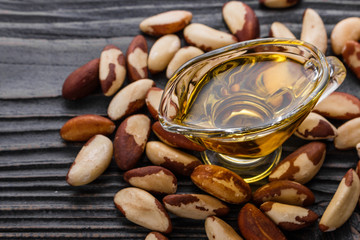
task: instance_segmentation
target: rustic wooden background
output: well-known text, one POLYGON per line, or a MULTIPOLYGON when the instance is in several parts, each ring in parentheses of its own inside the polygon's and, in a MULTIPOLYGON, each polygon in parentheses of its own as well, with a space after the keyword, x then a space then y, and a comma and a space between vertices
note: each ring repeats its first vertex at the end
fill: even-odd
MULTIPOLYGON (((105 45, 111 43, 117 45, 125 52, 134 35, 141 34, 138 25, 143 18, 168 10, 177 9, 190 10, 193 14, 193 22, 200 22, 220 30, 228 31, 221 16, 221 8, 225 1, 211 0, 188 1, 182 0, 131 1, 107 0, 60 0, 50 1, 38 0, 26 1, 0 0, 0 239, 144 239, 149 231, 130 222, 113 206, 113 195, 122 188, 128 186, 122 179, 123 174, 113 162, 108 170, 97 180, 87 186, 71 187, 64 181, 67 171, 81 147, 83 143, 66 143, 59 136, 59 130, 66 121, 75 116, 89 113, 105 115, 110 98, 104 96, 99 92, 82 100, 68 101, 61 98, 61 90, 64 80, 73 70, 99 55, 105 45)), ((279 21, 285 23, 298 38, 301 31, 302 14, 306 8, 313 8, 322 16, 329 37, 335 24, 342 19, 353 16, 360 17, 360 0, 302 0, 300 4, 288 9, 278 10, 262 8, 256 0, 245 2, 255 10, 261 25, 261 37, 267 37, 272 22, 279 21)), ((316 205, 311 207, 317 214, 321 215, 335 191, 341 178, 349 168, 355 167, 358 157, 355 150, 345 151, 338 151, 334 149, 332 142, 327 142, 328 148, 326 160, 320 172, 308 185, 316 195, 316 205)), ((347 223, 336 231, 324 234, 319 231, 317 224, 297 232, 285 232, 289 239, 345 239, 360 239, 360 212, 358 207, 347 223)), ((174 231, 168 236, 172 239, 206 239, 203 221, 183 219, 171 215, 174 231)), ((360 97, 360 83, 350 71, 340 90, 360 97)), ((179 177, 178 193, 200 192, 187 178, 179 177)), ((307 142, 292 137, 284 146, 284 156, 307 142)), ((236 219, 240 206, 231 206, 232 212, 224 219, 237 230, 236 219)), ((164 87, 167 79, 164 74, 151 76, 159 87, 164 87)), ((156 38, 146 36, 150 48, 156 38)), ((139 166, 148 164, 148 160, 144 157, 139 166)), ((326 55, 332 55, 330 48, 326 55)))

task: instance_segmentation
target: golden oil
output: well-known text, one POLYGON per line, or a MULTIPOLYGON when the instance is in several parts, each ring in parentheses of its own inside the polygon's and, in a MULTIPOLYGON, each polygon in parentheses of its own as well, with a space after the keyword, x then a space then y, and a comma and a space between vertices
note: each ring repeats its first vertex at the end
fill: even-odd
POLYGON ((187 100, 179 104, 180 108, 174 120, 178 124, 204 130, 204 137, 187 136, 209 149, 222 154, 238 157, 247 157, 254 158, 264 156, 272 152, 292 134, 316 102, 315 98, 301 111, 296 114, 289 114, 301 107, 305 99, 307 99, 316 86, 316 80, 319 73, 316 66, 313 62, 304 60, 280 53, 272 54, 263 53, 241 56, 222 63, 209 70, 195 86, 187 100), (213 136, 209 137, 212 133, 210 129, 220 129, 225 133, 224 137, 218 134, 218 131, 214 131, 213 136), (285 118, 288 114, 290 118, 285 118))

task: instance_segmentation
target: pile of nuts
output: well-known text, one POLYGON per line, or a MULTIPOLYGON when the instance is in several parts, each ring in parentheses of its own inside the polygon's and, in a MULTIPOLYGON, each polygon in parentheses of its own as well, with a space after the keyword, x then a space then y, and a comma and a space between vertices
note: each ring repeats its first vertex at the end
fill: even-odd
MULTIPOLYGON (((188 151, 205 151, 204 147, 198 145, 181 135, 168 132, 162 128, 158 120, 158 108, 163 90, 155 86, 155 82, 148 78, 148 72, 154 75, 165 70, 168 78, 185 62, 205 52, 237 42, 259 37, 259 23, 254 11, 247 5, 239 1, 231 1, 224 4, 222 11, 224 20, 232 34, 220 31, 199 23, 191 23, 192 12, 179 10, 165 12, 145 19, 139 25, 141 31, 149 35, 159 37, 148 52, 147 40, 141 35, 136 36, 130 44, 125 55, 119 48, 113 45, 105 46, 98 59, 92 60, 71 73, 63 84, 62 94, 65 99, 74 100, 88 96, 101 86, 104 96, 113 96, 107 110, 109 118, 90 114, 75 117, 66 122, 59 133, 65 141, 87 141, 78 154, 65 179, 72 187, 91 183, 106 170, 113 158, 120 169, 124 171, 124 180, 131 186, 120 190, 114 197, 115 205, 129 221, 151 230, 146 239, 169 239, 165 235, 172 231, 172 224, 169 212, 179 217, 205 220, 205 230, 209 239, 242 239, 232 227, 220 218, 229 213, 230 209, 225 203, 243 205, 238 215, 238 224, 241 235, 246 239, 262 239, 266 233, 267 239, 286 239, 280 229, 290 231, 301 229, 315 223, 319 217, 316 213, 306 208, 315 202, 314 194, 305 186, 319 171, 326 157, 326 144, 318 140, 333 140, 335 147, 340 150, 357 148, 360 156, 360 99, 347 93, 335 92, 315 107, 313 111, 296 130, 295 135, 311 142, 301 147, 285 158, 270 174, 268 183, 253 192, 248 183, 232 171, 215 165, 205 165, 188 151), (188 176, 196 186, 208 194, 177 194, 177 175, 188 176), (153 165, 140 168, 136 167, 144 153, 153 165), (181 48, 180 39, 175 33, 182 30, 187 46, 181 48), (337 128, 327 119, 347 120, 344 124, 337 128), (113 141, 108 138, 116 129, 115 121, 120 121, 113 141), (151 130, 157 137, 159 141, 148 141, 151 130), (150 116, 138 113, 145 105, 150 116), (130 82, 127 86, 121 88, 127 76, 130 82)), ((359 201, 360 189, 359 173, 360 161, 357 170, 349 169, 341 181, 336 192, 321 218, 319 225, 320 231, 332 231, 344 224, 351 215, 359 201)), ((360 18, 355 17, 342 20, 335 26, 331 35, 331 44, 335 54, 342 54, 344 61, 360 79, 360 25, 360 18)), ((312 8, 304 12, 301 39, 313 44, 325 53, 327 46, 327 34, 321 18, 312 8)), ((279 21, 271 25, 270 36, 296 38, 289 29, 279 21)), ((260 0, 260 3, 270 8, 283 8, 293 6, 298 1, 260 0)))

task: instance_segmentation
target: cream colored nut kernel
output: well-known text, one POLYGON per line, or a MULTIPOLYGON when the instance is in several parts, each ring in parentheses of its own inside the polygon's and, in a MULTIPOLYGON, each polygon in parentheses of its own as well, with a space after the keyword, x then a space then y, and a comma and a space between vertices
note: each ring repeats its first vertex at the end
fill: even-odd
POLYGON ((285 38, 296 39, 295 35, 282 23, 278 22, 273 22, 270 28, 269 35, 270 37, 281 38, 285 38))
POLYGON ((192 13, 188 11, 180 10, 174 10, 170 11, 164 12, 147 18, 142 21, 139 26, 142 31, 150 35, 158 36, 177 32, 184 28, 190 22, 192 18, 192 13))
POLYGON ((337 135, 338 131, 335 126, 334 126, 326 119, 322 116, 314 112, 311 112, 298 127, 294 133, 297 137, 308 140, 317 140, 324 139, 333 140, 337 135))
POLYGON ((142 189, 131 187, 121 189, 114 197, 114 201, 115 205, 123 214, 128 220, 143 227, 147 228, 154 231, 158 231, 164 233, 170 233, 172 230, 172 225, 169 216, 164 207, 156 198, 146 191, 142 189))
POLYGON ((206 218, 205 223, 205 229, 208 239, 217 240, 241 240, 244 238, 241 238, 233 228, 227 223, 221 219, 215 216, 211 216, 206 218))
POLYGON ((254 39, 259 37, 260 31, 259 23, 255 13, 248 5, 240 1, 229 1, 223 5, 222 12, 223 17, 226 23, 232 34, 233 34, 237 37, 238 41, 244 41, 254 39))
POLYGON ((128 117, 121 123, 115 135, 114 144, 114 158, 116 163, 120 169, 125 170, 133 169, 143 154, 148 138, 150 134, 151 121, 149 117, 143 114, 136 114, 128 117))
POLYGON ((168 240, 168 238, 161 234, 162 233, 156 232, 151 232, 146 236, 145 240, 168 240))
POLYGON ((236 37, 228 33, 220 31, 200 23, 193 23, 184 28, 183 32, 185 40, 189 45, 195 46, 205 51, 210 51, 222 47, 238 42, 237 41, 236 37))
POLYGON ((151 73, 154 74, 162 71, 165 70, 171 60, 177 51, 180 49, 181 45, 180 39, 177 35, 173 34, 169 34, 161 37, 154 43, 150 50, 148 60, 148 68, 151 73))
POLYGON ((262 204, 263 202, 270 201, 278 202, 286 204, 301 206, 307 206, 312 205, 315 201, 314 195, 310 189, 303 185, 294 181, 286 180, 277 180, 264 185, 256 190, 253 194, 253 201, 258 205, 262 204))
POLYGON ((342 20, 335 25, 331 33, 331 44, 334 54, 339 55, 340 55, 347 41, 351 40, 358 41, 360 40, 360 17, 350 17, 342 20))
POLYGON ((301 229, 310 225, 314 223, 318 219, 318 215, 314 212, 308 209, 302 207, 285 204, 273 202, 264 202, 259 208, 277 225, 281 228, 288 231, 292 231, 301 229))
POLYGON ((99 77, 102 89, 105 96, 111 96, 117 92, 122 85, 125 79, 126 75, 125 57, 120 49, 113 45, 107 45, 102 51, 100 56, 99 73, 99 77))
POLYGON ((204 191, 226 202, 233 204, 239 204, 244 203, 250 200, 251 196, 251 190, 249 184, 244 181, 241 177, 232 171, 222 167, 215 165, 200 165, 194 169, 191 175, 191 179, 195 185, 204 191))
POLYGON ((148 109, 152 117, 156 120, 158 120, 158 111, 160 104, 161 99, 163 92, 163 90, 157 87, 153 87, 149 89, 146 95, 145 102, 148 109))
POLYGON ((338 128, 338 133, 335 139, 334 140, 334 144, 337 149, 344 150, 353 148, 357 145, 356 144, 360 142, 360 117, 349 120, 340 126, 338 128))
POLYGON ((267 0, 259 0, 259 3, 269 8, 287 8, 296 5, 300 0, 267 0))
POLYGON ((360 117, 360 99, 353 95, 348 93, 342 92, 333 92, 314 107, 313 111, 327 118, 346 120, 358 117, 360 117))
POLYGON ((73 164, 71 166, 66 177, 66 181, 73 186, 78 186, 87 184, 93 181, 99 177, 107 168, 110 164, 113 153, 113 145, 110 139, 102 135, 96 135, 88 141, 82 148, 76 157, 73 164))
POLYGON ((269 181, 284 180, 292 180, 304 184, 310 181, 318 172, 323 164, 325 158, 326 152, 326 144, 319 142, 311 142, 305 145, 304 145, 289 155, 284 158, 274 169, 269 176, 269 181))
POLYGON ((129 45, 126 55, 126 60, 128 72, 128 76, 129 76, 131 82, 133 82, 137 80, 147 78, 148 76, 148 67, 147 63, 148 59, 148 48, 146 40, 143 35, 137 35, 132 41, 129 45))
POLYGON ((322 19, 318 13, 314 10, 310 8, 307 8, 304 13, 303 17, 302 28, 300 39, 304 41, 312 44, 318 48, 318 49, 324 53, 326 52, 327 46, 327 34, 325 26, 322 19))
POLYGON ((195 167, 201 164, 200 160, 194 156, 179 150, 171 147, 161 142, 157 141, 149 141, 146 146, 146 155, 153 164, 162 166, 176 173, 184 175, 190 175, 195 167))
POLYGON ((322 216, 320 220, 319 225, 320 230, 324 232, 333 231, 341 226, 349 219, 353 212, 358 202, 360 193, 360 181, 358 176, 354 170, 350 169, 345 175, 341 181, 334 195, 322 216))
POLYGON ((146 190, 155 194, 172 194, 176 192, 177 188, 177 179, 174 174, 167 169, 159 166, 147 166, 145 167, 135 168, 124 173, 124 180, 129 183, 133 186, 146 190))
POLYGON ((123 117, 131 114, 135 112, 145 105, 145 101, 146 95, 149 89, 155 85, 154 81, 150 79, 141 79, 129 84, 123 88, 114 96, 109 105, 107 110, 109 118, 113 120, 117 120, 123 117))
POLYGON ((166 209, 170 212, 180 217, 194 219, 204 219, 209 216, 215 215, 217 216, 221 216, 225 215, 229 212, 229 208, 219 200, 215 198, 208 195, 202 194, 172 194, 164 197, 163 202, 166 209))
POLYGON ((92 114, 85 114, 72 118, 65 123, 62 127, 60 131, 60 135, 64 140, 69 141, 86 141, 97 134, 108 135, 112 134, 115 129, 115 125, 112 121, 107 118, 98 115, 92 114))
POLYGON ((176 52, 174 56, 169 63, 166 70, 166 76, 169 80, 175 72, 179 67, 191 59, 200 55, 204 53, 202 50, 196 47, 191 46, 187 46, 180 49, 176 52))
POLYGON ((347 41, 342 51, 342 56, 344 61, 351 70, 357 77, 360 81, 360 43, 350 40, 351 41, 347 41))

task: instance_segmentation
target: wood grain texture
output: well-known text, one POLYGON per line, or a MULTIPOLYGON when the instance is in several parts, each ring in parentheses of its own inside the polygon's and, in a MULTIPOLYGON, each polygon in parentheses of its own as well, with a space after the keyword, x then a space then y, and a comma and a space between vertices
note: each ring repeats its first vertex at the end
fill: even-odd
MULTIPOLYGON (((144 239, 149 231, 128 221, 114 206, 113 197, 118 190, 129 185, 123 179, 123 173, 113 162, 101 177, 92 183, 81 187, 70 187, 65 180, 66 174, 83 143, 67 143, 60 138, 59 131, 63 124, 72 117, 82 114, 97 114, 106 116, 106 110, 111 98, 103 96, 100 91, 84 99, 76 101, 64 100, 61 96, 61 90, 64 80, 72 71, 90 60, 98 57, 106 44, 116 44, 124 53, 134 36, 141 34, 138 25, 143 18, 162 12, 175 9, 190 10, 193 14, 193 22, 203 23, 220 30, 228 31, 222 18, 221 9, 225 1, 211 0, 188 1, 184 0, 127 1, 111 0, 66 0, 44 1, 40 0, 26 1, 0 0, 0 169, 0 239, 144 239)), ((302 14, 306 8, 314 8, 323 19, 329 37, 335 24, 342 19, 354 16, 360 17, 360 2, 356 0, 303 0, 295 7, 279 10, 261 7, 256 0, 243 1, 254 9, 261 25, 261 37, 267 37, 272 22, 280 21, 287 25, 296 36, 300 37, 302 14)), ((342 178, 348 169, 355 166, 358 160, 355 150, 341 151, 334 149, 332 142, 327 142, 327 154, 325 162, 321 170, 313 180, 306 185, 315 192, 316 204, 310 208, 321 216, 342 178)), ((300 231, 284 232, 287 237, 294 240, 323 239, 345 240, 360 239, 360 212, 357 207, 348 222, 338 230, 330 233, 321 233, 316 224, 300 231)), ((206 239, 203 221, 184 219, 171 215, 174 231, 169 235, 169 239, 206 239)), ((350 71, 345 81, 339 90, 353 94, 360 98, 360 83, 350 71)), ((178 193, 201 193, 187 177, 178 177, 178 193)), ((284 145, 283 158, 306 142, 292 136, 284 145)), ((238 231, 236 224, 237 214, 241 206, 231 206, 231 213, 223 218, 238 231)), ((155 80, 157 86, 163 88, 167 80, 164 73, 149 77, 155 80)), ((157 38, 144 35, 150 48, 157 38)), ((144 155, 138 166, 144 166, 150 164, 144 155)), ((327 55, 332 55, 329 39, 327 55)), ((157 139, 152 133, 151 139, 157 139)), ((147 113, 146 108, 141 111, 147 113)))

